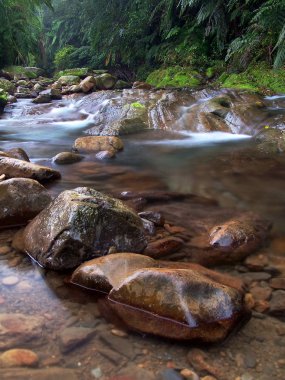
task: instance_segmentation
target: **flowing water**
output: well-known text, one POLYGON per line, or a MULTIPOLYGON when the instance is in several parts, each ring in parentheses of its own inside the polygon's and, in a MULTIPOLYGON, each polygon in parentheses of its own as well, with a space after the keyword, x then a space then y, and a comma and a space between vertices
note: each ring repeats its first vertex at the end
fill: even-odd
MULTIPOLYGON (((15 104, 9 106, 0 120, 1 151, 21 146, 34 162, 53 167, 62 172, 62 180, 49 184, 48 188, 54 196, 63 190, 83 186, 88 186, 107 193, 130 190, 170 190, 198 194, 218 200, 222 206, 257 211, 274 222, 274 235, 280 237, 285 231, 284 215, 285 207, 285 185, 284 154, 273 158, 278 163, 272 167, 241 153, 253 146, 251 134, 233 134, 222 132, 196 133, 185 129, 185 116, 196 103, 208 100, 208 96, 181 106, 180 115, 173 125, 173 130, 151 130, 122 137, 125 145, 124 151, 111 161, 101 162, 93 155, 86 155, 83 161, 75 164, 58 166, 51 160, 57 153, 71 150, 74 140, 91 127, 102 109, 107 110, 113 99, 104 98, 90 113, 90 107, 85 109, 81 99, 69 98, 46 105, 35 105, 29 100, 20 100, 15 104)), ((42 270, 17 253, 0 255, 0 275, 2 279, 14 275, 18 280, 14 286, 2 286, 0 296, 0 312, 19 313, 42 318, 42 332, 29 347, 39 354, 41 367, 64 367, 79 370, 84 378, 100 378, 99 374, 115 374, 119 367, 148 362, 153 366, 164 367, 169 360, 181 360, 180 366, 186 366, 184 358, 188 350, 183 346, 153 339, 144 339, 140 336, 131 335, 127 338, 112 337, 110 325, 100 318, 94 296, 67 287, 64 283, 64 276, 42 270), (67 354, 60 348, 59 335, 71 326, 78 326, 96 329, 96 343, 79 347, 67 354)), ((267 112, 270 119, 282 120, 285 110, 285 96, 265 97, 267 112)), ((12 233, 8 231, 1 234, 1 242, 5 245, 12 233)), ((240 336, 234 344, 242 346, 243 342, 240 336)), ((256 125, 249 126, 248 130, 255 131, 256 125)), ((177 225, 183 225, 183 220, 177 220, 177 225)), ((261 379, 270 379, 264 375, 261 379)))

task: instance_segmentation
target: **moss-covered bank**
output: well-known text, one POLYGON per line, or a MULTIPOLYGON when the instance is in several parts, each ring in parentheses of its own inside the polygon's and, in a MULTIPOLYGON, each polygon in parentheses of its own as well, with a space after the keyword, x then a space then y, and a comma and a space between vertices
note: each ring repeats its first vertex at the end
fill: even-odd
POLYGON ((156 87, 189 87, 193 88, 197 87, 202 84, 202 77, 197 70, 195 70, 191 67, 187 67, 173 66, 175 67, 161 68, 154 71, 147 77, 146 82, 156 87))
POLYGON ((285 71, 283 68, 279 69, 272 69, 265 64, 260 64, 255 66, 249 67, 245 72, 239 73, 235 73, 231 74, 224 72, 219 78, 216 83, 222 87, 229 88, 245 90, 259 92, 269 92, 279 94, 285 93, 285 71))

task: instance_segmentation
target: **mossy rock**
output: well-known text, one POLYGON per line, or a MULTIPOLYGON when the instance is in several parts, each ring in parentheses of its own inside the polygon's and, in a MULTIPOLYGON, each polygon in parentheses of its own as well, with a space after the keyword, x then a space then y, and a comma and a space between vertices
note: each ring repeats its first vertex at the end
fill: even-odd
POLYGON ((8 93, 1 89, 0 90, 0 114, 2 113, 8 101, 8 93))
POLYGON ((225 88, 230 88, 264 93, 269 91, 272 93, 285 93, 285 69, 272 69, 265 64, 258 64, 260 65, 253 66, 249 68, 243 73, 235 73, 231 74, 223 73, 216 82, 225 88))
POLYGON ((173 67, 163 68, 154 71, 147 77, 146 82, 156 87, 186 87, 195 88, 202 84, 202 77, 197 71, 190 67, 185 67, 185 68, 178 66, 173 67))
POLYGON ((55 73, 54 78, 57 79, 58 79, 63 76, 77 76, 81 78, 84 78, 92 74, 92 70, 88 68, 74 68, 72 69, 66 69, 55 73))
POLYGON ((41 69, 36 67, 32 67, 12 66, 8 66, 3 69, 3 70, 7 72, 12 77, 16 76, 17 77, 21 78, 34 79, 42 75, 43 75, 44 71, 41 69))
POLYGON ((63 75, 65 76, 61 76, 58 80, 59 83, 64 86, 70 86, 79 84, 80 80, 79 76, 71 75, 63 75))
POLYGON ((16 89, 14 84, 8 80, 3 78, 0 78, 0 91, 1 89, 5 92, 7 92, 11 94, 15 92, 16 89))

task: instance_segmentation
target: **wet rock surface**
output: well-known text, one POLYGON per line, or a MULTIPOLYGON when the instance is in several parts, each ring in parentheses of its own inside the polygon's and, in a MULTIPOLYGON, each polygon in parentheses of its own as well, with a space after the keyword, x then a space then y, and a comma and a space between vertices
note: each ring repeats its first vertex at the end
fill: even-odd
POLYGON ((59 172, 53 169, 17 159, 5 157, 0 157, 0 172, 5 175, 9 178, 27 178, 34 179, 40 182, 43 182, 51 180, 59 179, 61 176, 59 172))
POLYGON ((52 199, 48 191, 35 180, 20 178, 12 179, 0 182, 0 227, 5 227, 15 225, 24 224, 34 217, 39 213, 50 203, 52 199))
POLYGON ((110 248, 114 247, 116 251, 126 251, 130 250, 141 252, 147 243, 142 228, 142 223, 139 217, 118 200, 109 197, 89 188, 78 188, 72 191, 66 191, 61 194, 21 232, 21 238, 15 244, 17 248, 29 254, 42 266, 57 270, 64 270, 73 268, 92 257, 107 254, 110 248))
MULTIPOLYGON (((253 317, 244 327, 221 345, 196 347, 194 343, 190 346, 125 331, 113 312, 111 319, 110 307, 103 308, 95 293, 66 285, 65 276, 51 271, 43 270, 26 256, 13 250, 10 245, 16 231, 5 230, 0 232, 0 313, 21 314, 30 319, 35 316, 43 321, 40 334, 32 340, 15 340, 11 347, 0 349, 0 355, 11 349, 31 349, 39 358, 38 365, 40 369, 22 369, 10 368, 0 369, 0 378, 29 379, 79 378, 83 380, 98 378, 106 379, 127 378, 157 378, 168 376, 185 379, 195 375, 204 380, 284 379, 285 332, 283 319, 284 311, 283 279, 285 274, 283 226, 284 214, 283 199, 280 195, 284 176, 284 163, 282 152, 276 149, 270 153, 254 149, 241 150, 234 143, 226 149, 220 145, 217 154, 207 148, 207 157, 203 157, 200 149, 188 149, 194 156, 194 160, 187 160, 187 154, 180 152, 183 157, 179 164, 188 168, 177 180, 178 166, 172 165, 177 156, 172 154, 176 148, 170 146, 154 147, 143 145, 144 137, 140 136, 135 155, 127 155, 134 138, 124 137, 125 150, 112 164, 96 161, 87 155, 84 161, 62 168, 63 180, 49 187, 54 195, 67 188, 74 188, 79 182, 111 194, 126 192, 124 201, 143 212, 161 213, 164 217, 163 223, 156 223, 154 235, 149 234, 148 239, 151 243, 170 236, 183 240, 183 247, 166 257, 176 261, 160 262, 161 269, 195 270, 214 281, 246 294, 245 299, 247 306, 252 309, 253 317), (229 221, 238 221, 245 216, 245 209, 254 210, 275 223, 270 239, 262 238, 260 247, 244 261, 240 255, 238 263, 226 261, 220 266, 211 258, 212 271, 190 262, 177 262, 177 260, 191 260, 197 254, 200 261, 205 250, 205 241, 209 246, 209 233, 214 227, 227 226, 229 221), (67 353, 62 352, 60 347, 60 332, 75 328, 96 330, 96 334, 89 339, 81 341, 82 336, 78 334, 78 344, 67 353), (143 160, 147 157, 151 170, 159 163, 159 171, 154 175, 138 166, 120 165, 127 160, 143 160), (196 197, 178 195, 189 192, 212 197, 222 203, 224 209, 217 207, 217 202, 196 197), (162 153, 167 173, 172 174, 171 180, 163 173, 164 167, 162 160, 157 163, 153 155, 154 150, 162 153), (161 194, 170 190, 178 191, 177 198, 161 194), (207 240, 200 239, 206 235, 207 240)), ((255 104, 251 110, 245 106, 236 120, 242 127, 241 114, 251 119, 250 131, 264 129, 264 125, 282 125, 282 115, 273 112, 263 105, 255 104)), ((226 112, 227 104, 223 103, 209 116, 224 122, 232 113, 233 106, 226 112)), ((41 161, 45 165, 60 149, 51 142, 51 148, 41 146, 40 155, 50 159, 41 161)), ((58 105, 51 105, 27 107, 26 115, 48 112, 58 105)), ((187 108, 197 100, 209 95, 208 91, 188 95, 188 99, 183 105, 187 108)), ((71 141, 65 144, 62 139, 58 140, 63 149, 69 150, 76 136, 73 129, 71 141)), ((31 144, 20 144, 32 151, 31 158, 39 157, 39 151, 33 149, 34 140, 31 144)), ((13 145, 5 137, 1 149, 8 151, 13 145)), ((143 96, 129 101, 144 104, 143 96)), ((285 106, 281 99, 277 99, 276 104, 285 106)), ((166 124, 173 127, 170 116, 166 124)), ((148 90, 149 96, 155 96, 154 92, 148 90)), ((272 101, 264 99, 265 106, 272 101)), ((154 139, 149 134, 145 139, 154 139)), ((184 128, 181 119, 178 124, 184 128)), ((108 252, 115 252, 112 246, 108 252)), ((102 110, 106 103, 100 105, 102 110)), ((110 101, 107 94, 105 100, 110 101)))

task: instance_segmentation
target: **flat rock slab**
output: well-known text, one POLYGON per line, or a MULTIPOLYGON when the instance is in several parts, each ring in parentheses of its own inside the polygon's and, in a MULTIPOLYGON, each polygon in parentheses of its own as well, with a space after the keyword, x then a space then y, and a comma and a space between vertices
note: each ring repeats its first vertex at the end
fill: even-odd
POLYGON ((22 346, 26 343, 30 342, 29 343, 30 346, 35 346, 39 345, 39 341, 34 341, 40 339, 42 333, 42 329, 44 325, 44 320, 40 317, 35 317, 28 315, 19 314, 15 313, 15 314, 4 313, 0 315, 0 349, 2 350, 22 346))
POLYGON ((45 369, 0 369, 0 378, 3 380, 58 380, 60 379, 77 380, 80 378, 74 369, 56 368, 49 368, 45 369))
POLYGON ((38 180, 39 182, 43 182, 47 181, 61 178, 61 174, 57 171, 53 169, 43 166, 37 165, 33 163, 20 160, 8 157, 0 157, 0 173, 5 175, 8 178, 28 178, 38 180))
POLYGON ((147 244, 143 229, 141 218, 120 201, 102 194, 91 188, 78 188, 63 192, 26 227, 15 239, 13 244, 16 249, 26 252, 43 267, 58 270, 65 270, 74 268, 83 262, 97 256, 106 255, 112 247, 118 252, 126 251, 141 252, 147 244))
POLYGON ((51 201, 51 197, 47 190, 39 183, 35 180, 23 178, 15 178, 1 182, 0 183, 0 205, 4 205, 0 209, 0 227, 4 226, 24 224, 41 212, 51 201))
POLYGON ((71 328, 66 328, 61 332, 59 336, 60 340, 60 349, 62 353, 66 353, 71 351, 75 349, 90 340, 96 333, 97 332, 93 329, 81 327, 69 327, 71 328))

